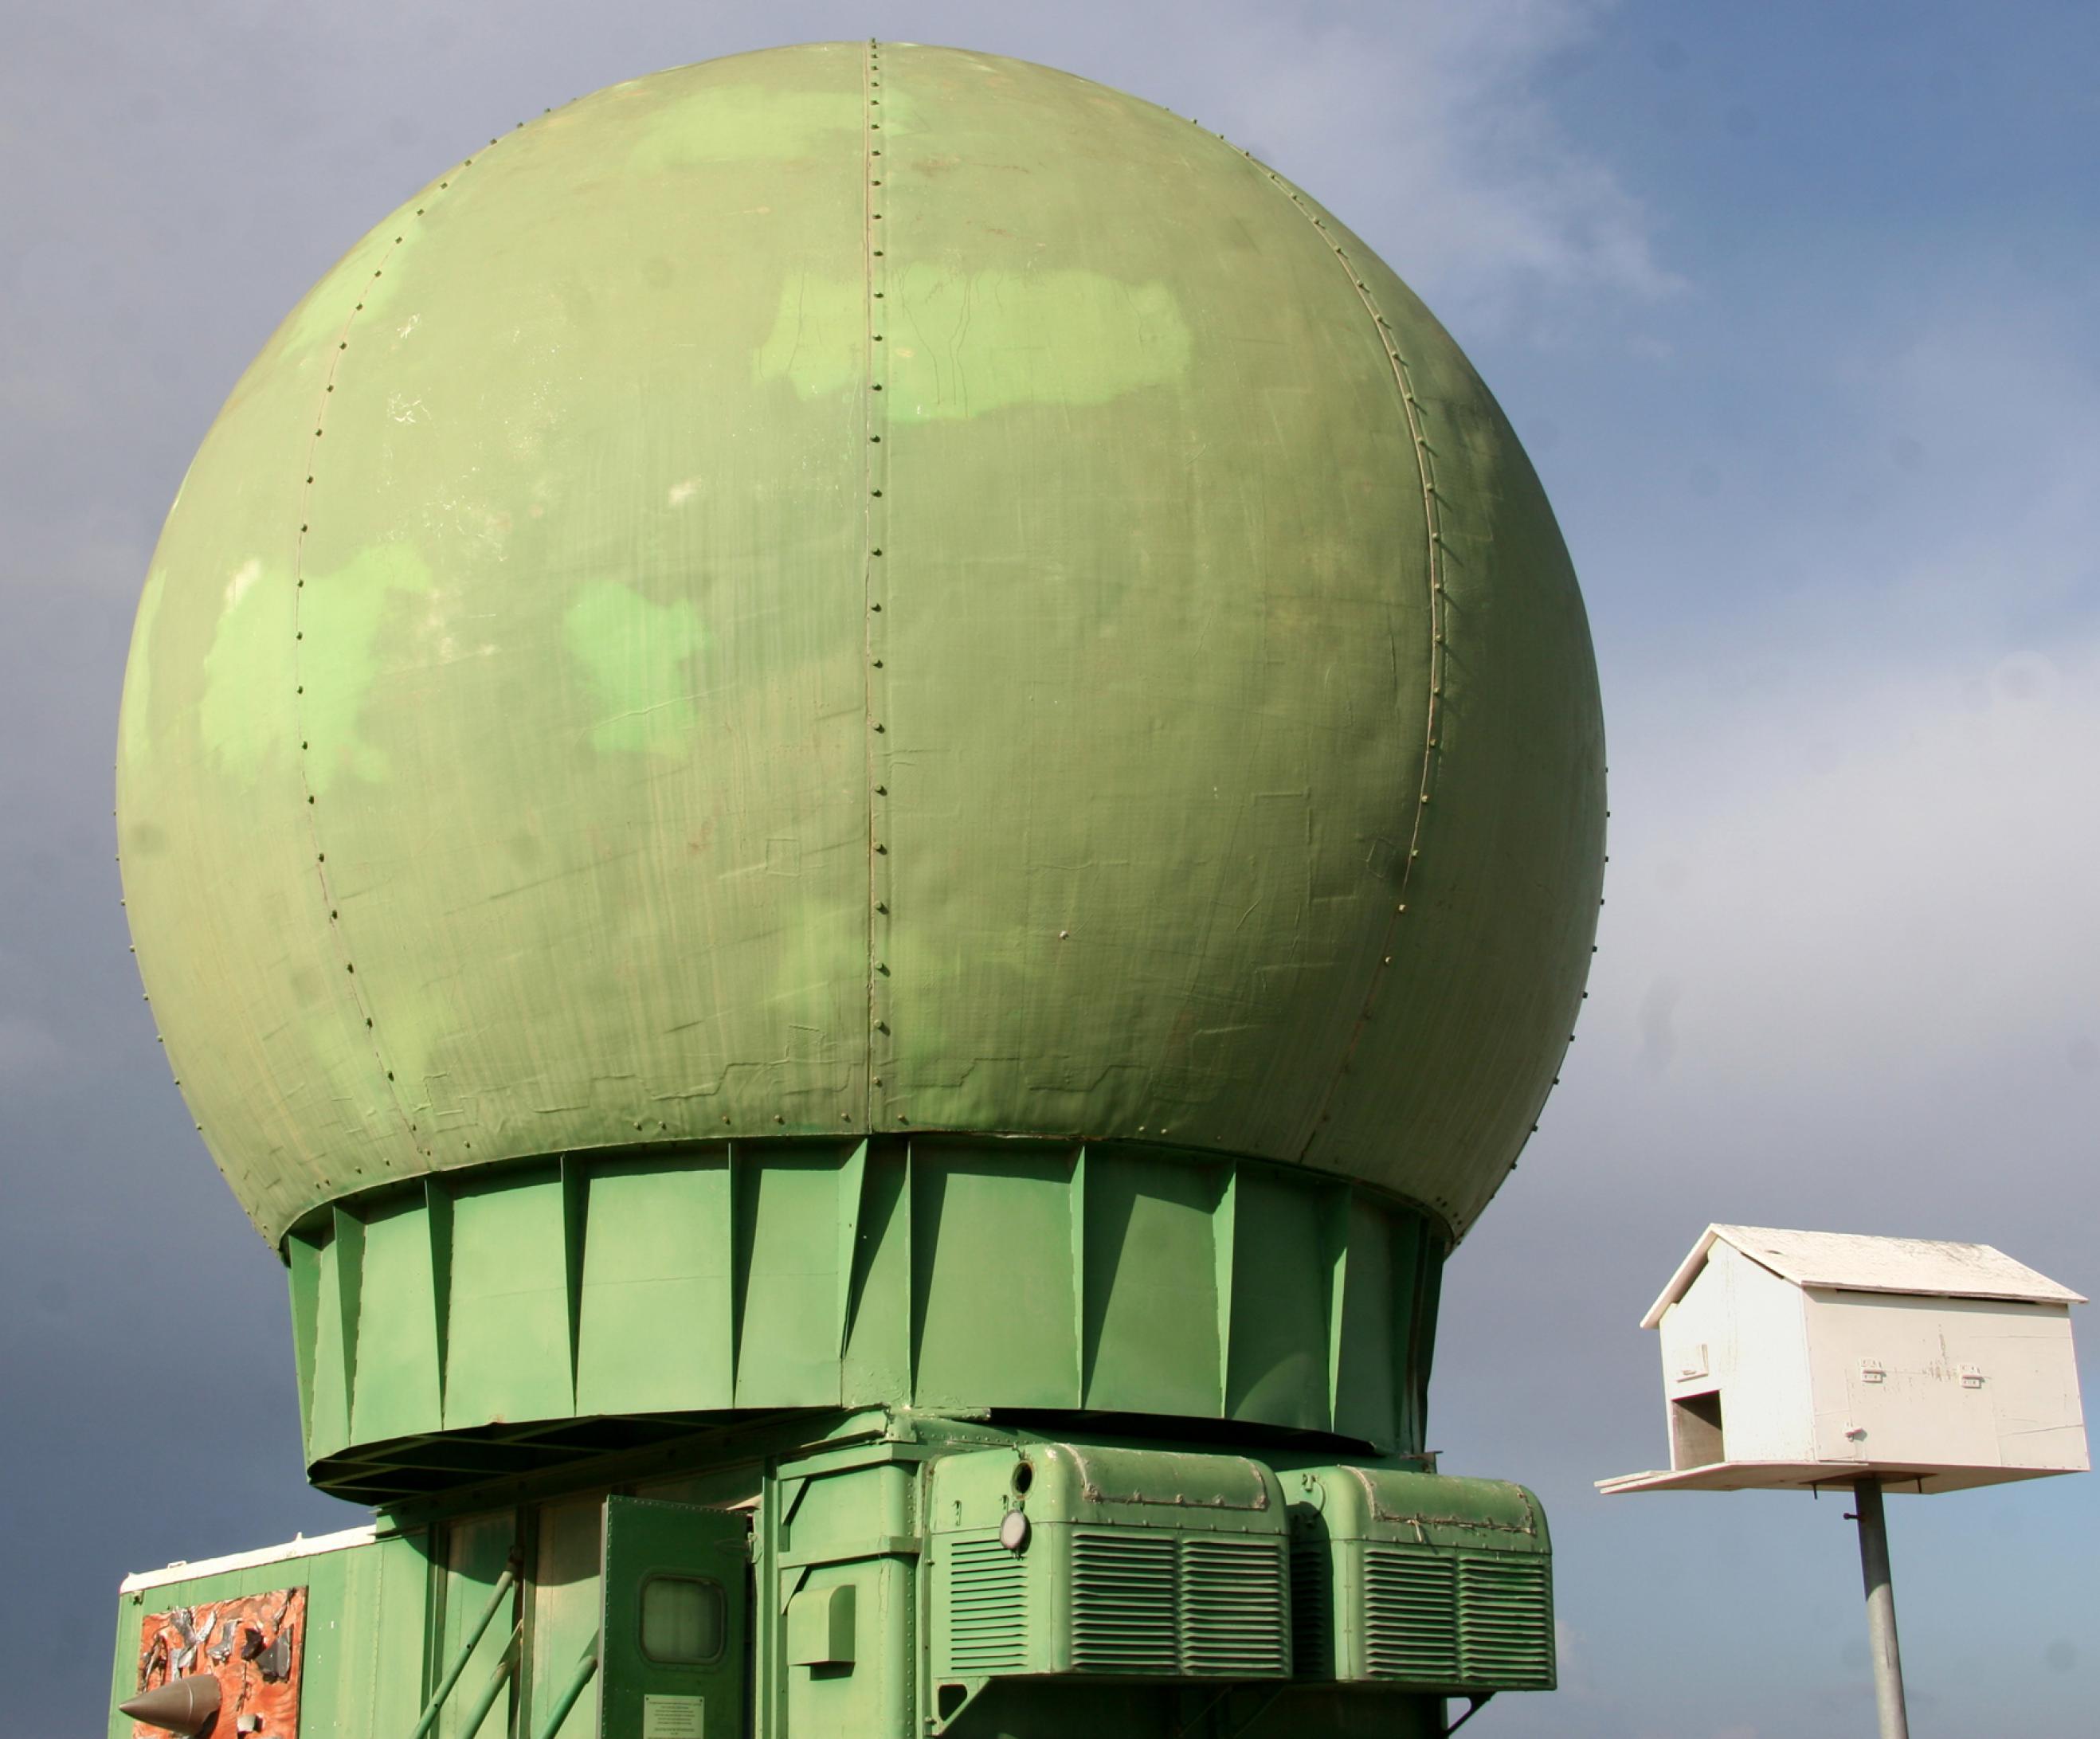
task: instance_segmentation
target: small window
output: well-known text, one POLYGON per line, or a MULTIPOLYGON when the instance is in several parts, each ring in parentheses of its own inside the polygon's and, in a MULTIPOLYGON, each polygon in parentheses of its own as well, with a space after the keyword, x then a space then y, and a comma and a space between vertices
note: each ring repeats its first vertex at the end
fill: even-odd
POLYGON ((714 1661, 722 1652, 726 1626, 726 1600, 719 1584, 690 1578, 655 1576, 644 1582, 640 1600, 640 1646, 649 1660, 662 1664, 695 1664, 714 1661))

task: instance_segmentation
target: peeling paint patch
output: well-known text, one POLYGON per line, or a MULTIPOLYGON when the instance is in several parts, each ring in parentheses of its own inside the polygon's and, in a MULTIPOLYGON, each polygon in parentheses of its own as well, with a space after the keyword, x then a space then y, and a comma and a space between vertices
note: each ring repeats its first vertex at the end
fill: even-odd
POLYGON ((224 608, 228 611, 234 609, 246 593, 261 576, 262 567, 259 559, 252 558, 233 572, 224 590, 224 608))
MULTIPOLYGON (((967 419, 1014 405, 1092 406, 1187 376, 1192 338, 1174 290, 1162 280, 1133 283, 1085 270, 958 272, 924 263, 891 274, 894 372, 885 408, 893 425, 967 419)), ((865 373, 864 286, 858 280, 817 279, 802 274, 784 284, 773 329, 754 360, 757 380, 786 380, 808 399, 854 388, 865 373)))
POLYGON ((566 612, 564 625, 569 650, 585 671, 602 714, 590 726, 591 744, 597 751, 682 757, 690 753, 698 709, 686 666, 705 642, 697 612, 689 602, 657 605, 625 585, 607 581, 583 587, 566 612))
POLYGON ((361 714, 378 670, 377 647, 382 622, 396 594, 427 594, 433 585, 430 570, 418 551, 402 544, 383 544, 366 550, 330 574, 309 576, 304 590, 300 665, 303 726, 308 742, 307 777, 313 792, 324 797, 336 779, 346 773, 369 783, 383 783, 392 773, 388 756, 360 733, 361 714))

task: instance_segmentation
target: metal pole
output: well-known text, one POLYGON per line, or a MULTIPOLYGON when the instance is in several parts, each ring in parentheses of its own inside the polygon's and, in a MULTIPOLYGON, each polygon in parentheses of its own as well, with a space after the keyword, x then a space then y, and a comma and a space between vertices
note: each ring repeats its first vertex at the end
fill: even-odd
POLYGON ((412 1739, 427 1739, 442 1708, 472 1657, 478 1644, 516 1582, 518 1561, 514 1553, 498 1580, 485 1607, 463 1643, 444 1678, 424 1710, 412 1734, 412 1739))
POLYGON ((598 1638, 594 1635, 585 1653, 580 1661, 574 1675, 539 1729, 538 1739, 556 1739, 562 1728, 598 1668, 598 1638))
POLYGON ((1867 1476, 1855 1481, 1856 1513, 1879 1722, 1879 1739, 1909 1739, 1894 1601, 1882 1488, 1879 1478, 1867 1476))
POLYGON ((507 1683, 517 1671, 517 1652, 523 1629, 521 1618, 490 1679, 460 1730, 464 1739, 474 1739, 507 1683))

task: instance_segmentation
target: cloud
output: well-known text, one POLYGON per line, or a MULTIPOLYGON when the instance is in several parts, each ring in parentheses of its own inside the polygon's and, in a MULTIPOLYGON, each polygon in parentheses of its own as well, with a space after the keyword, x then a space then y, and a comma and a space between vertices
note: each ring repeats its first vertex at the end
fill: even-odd
POLYGON ((1700 1097, 1785 1080, 1789 1094, 1930 1090, 1933 1080, 2040 1041, 2054 1057, 2100 1035, 2100 911, 2089 897, 2100 865, 2100 806, 2092 801, 2100 756, 2100 641, 2082 641, 1996 656, 1952 654, 1935 665, 1878 666, 1871 656, 1805 664, 1789 682, 1727 709, 1684 720, 1665 756, 1640 759, 1635 790, 1615 798, 1615 895, 1639 915, 1610 935, 1613 982, 1636 992, 1604 1004, 1585 1035, 1658 1074, 1674 1068, 1700 1097))
MULTIPOLYGON (((2100 413, 2072 315, 2043 289, 1956 271, 1908 302, 1863 287, 1854 304, 1785 320, 1813 333, 1791 353, 1754 326, 1740 342, 1785 358, 1764 397, 1736 397, 1736 430, 1718 432, 1690 367, 1675 383, 1697 425, 1738 456, 1714 492, 1689 504, 1674 491, 1666 536, 1621 503, 1585 573, 1604 664, 1613 817, 1599 951, 1577 1044, 1524 1163, 1449 1269, 1432 1415, 1448 1468, 1534 1481, 1555 1523, 1562 1609, 1579 1625, 1590 1693, 1496 1713, 1511 1733, 1586 1739, 1685 1732, 1667 1712, 1696 1697, 1706 1723, 1820 1736, 1852 1727, 1872 1696, 1855 1644, 1856 1570, 1829 1507, 1720 1498, 1599 1499, 1587 1481, 1662 1456, 1654 1341, 1632 1326, 1705 1221, 1717 1219, 1987 1240, 2086 1292, 2096 1290, 2089 1232, 2100 1203, 2091 1110, 2100 1079, 2100 413), (1686 1572, 1688 1563, 1727 1565, 1727 1593, 1686 1572), (1643 1590, 1637 1616, 1617 1618, 1628 1587, 1643 1590)), ((2090 1583, 2048 1557, 2093 1507, 2068 1481, 1979 1495, 1905 1522, 1906 1626, 1944 1672, 1918 1672, 1913 1702, 2005 1695, 2005 1660, 2041 1661, 2021 1731, 2071 1732, 2076 1676, 2041 1651, 2093 1613, 2090 1583), (2027 1516, 2034 1538, 2014 1555, 1964 1517, 2027 1516), (1974 1586, 1993 1589, 1990 1637, 1974 1637, 1974 1586)), ((1648 435, 1620 418, 1614 471, 1648 435)))
MULTIPOLYGON (((1378 238, 1391 264, 1436 305, 1462 304, 1474 327, 1548 298, 1604 294, 1646 300, 1668 295, 1682 284, 1657 256, 1652 214, 1598 152, 1570 136, 1555 114, 1551 84, 1558 58, 1587 42, 1609 8, 1578 0, 1479 0, 1465 7, 1405 0, 1401 4, 1290 7, 1246 5, 1185 10, 1186 56, 1174 82, 1207 93, 1202 119, 1300 183, 1362 235, 1378 238)), ((1173 90, 1140 91, 1172 104, 1173 90)))

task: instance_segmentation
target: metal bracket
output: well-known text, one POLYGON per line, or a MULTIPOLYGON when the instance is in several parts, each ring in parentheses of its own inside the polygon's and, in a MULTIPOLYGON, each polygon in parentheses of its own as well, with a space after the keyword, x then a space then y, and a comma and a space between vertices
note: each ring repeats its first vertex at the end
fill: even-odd
POLYGON ((1479 1696, 1469 1696, 1467 1710, 1457 1720, 1447 1725, 1444 1731, 1446 1736, 1455 1733, 1493 1700, 1497 1693, 1492 1690, 1479 1696))

